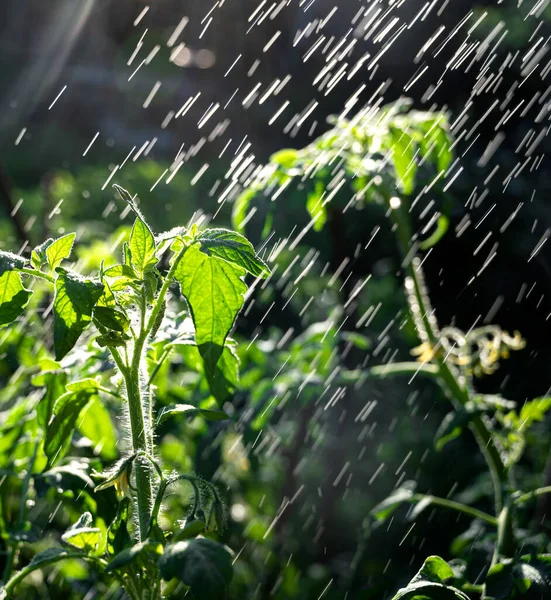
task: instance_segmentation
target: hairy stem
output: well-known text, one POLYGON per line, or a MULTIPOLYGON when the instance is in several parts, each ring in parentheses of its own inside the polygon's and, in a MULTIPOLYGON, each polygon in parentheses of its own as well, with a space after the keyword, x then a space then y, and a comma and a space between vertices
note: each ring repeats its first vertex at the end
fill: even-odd
MULTIPOLYGON (((185 246, 174 258, 149 315, 147 317, 147 306, 145 299, 140 304, 140 323, 139 332, 136 337, 130 361, 125 365, 116 349, 112 348, 112 355, 123 375, 126 386, 133 450, 139 458, 135 462, 137 507, 138 511, 139 535, 140 541, 144 540, 147 534, 151 517, 152 503, 152 473, 150 465, 143 458, 143 454, 153 455, 152 439, 147 435, 152 425, 146 426, 146 420, 150 416, 145 411, 141 377, 142 362, 147 341, 159 317, 176 270, 185 252, 185 246)), ((143 385, 148 385, 146 377, 143 385)))

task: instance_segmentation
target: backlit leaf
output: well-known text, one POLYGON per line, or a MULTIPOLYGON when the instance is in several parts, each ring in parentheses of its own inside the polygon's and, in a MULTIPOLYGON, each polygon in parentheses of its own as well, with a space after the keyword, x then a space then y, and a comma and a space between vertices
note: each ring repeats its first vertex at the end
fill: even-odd
POLYGON ((55 284, 54 311, 54 347, 56 360, 62 359, 74 346, 82 333, 91 321, 92 310, 103 292, 103 285, 99 282, 84 278, 74 273, 59 267, 57 269, 58 277, 55 284))
MULTIPOLYGON (((29 301, 32 292, 23 287, 20 274, 14 271, 6 270, 0 277, 0 326, 10 324, 22 314, 29 301)), ((0 271, 1 269, 1 260, 0 262, 0 271)))
POLYGON ((142 219, 137 218, 134 223, 131 235, 129 241, 129 248, 131 252, 132 264, 139 274, 142 276, 146 271, 157 263, 157 259, 155 255, 155 240, 153 235, 147 224, 142 219))
POLYGON ((210 256, 214 256, 225 260, 230 263, 236 264, 255 276, 262 275, 265 277, 269 274, 269 267, 256 254, 253 246, 245 237, 236 232, 224 229, 208 229, 203 231, 194 239, 201 244, 201 250, 210 256))
POLYGON ((223 351, 225 341, 243 304, 243 298, 247 288, 242 279, 245 273, 242 269, 219 258, 204 254, 196 244, 188 248, 176 271, 175 276, 189 305, 195 328, 195 340, 206 367, 212 374, 223 351))
POLYGON ((426 559, 420 570, 407 586, 398 591, 392 600, 469 600, 468 596, 456 588, 445 584, 454 579, 454 573, 452 569, 444 560, 437 556, 431 556, 426 559))
POLYGON ((48 459, 48 466, 50 467, 57 463, 68 451, 77 422, 82 410, 91 399, 95 391, 93 390, 81 390, 74 392, 67 392, 58 399, 54 407, 53 416, 48 424, 44 445, 44 451, 48 459))
POLYGON ((82 527, 80 528, 70 529, 62 535, 62 541, 75 548, 80 550, 93 551, 97 549, 101 539, 101 531, 99 528, 91 527, 82 527))
POLYGON ((75 233, 70 233, 52 242, 46 249, 46 257, 51 270, 55 270, 60 265, 62 261, 70 256, 76 235, 75 233))
POLYGON ((122 333, 127 331, 130 325, 130 319, 121 311, 112 307, 102 306, 96 306, 93 314, 96 321, 102 326, 108 329, 122 333))
POLYGON ((97 396, 88 405, 82 412, 78 424, 78 429, 83 436, 87 438, 93 443, 95 452, 103 458, 107 460, 114 460, 117 456, 116 435, 109 412, 97 396))

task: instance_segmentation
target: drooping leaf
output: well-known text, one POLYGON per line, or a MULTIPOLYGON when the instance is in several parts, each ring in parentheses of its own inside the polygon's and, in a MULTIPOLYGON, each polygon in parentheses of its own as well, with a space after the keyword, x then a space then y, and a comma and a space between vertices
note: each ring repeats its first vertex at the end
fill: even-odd
POLYGON ((44 451, 48 459, 48 466, 50 467, 56 464, 68 451, 76 424, 82 410, 90 400, 95 392, 94 390, 80 390, 75 392, 68 392, 62 395, 57 401, 54 407, 53 416, 48 424, 44 445, 44 451))
MULTIPOLYGON (((33 292, 23 287, 20 274, 14 271, 9 270, 5 270, 0 277, 0 326, 6 325, 11 323, 23 313, 33 292)), ((2 270, 0 260, 0 271, 2 270)))
POLYGON ((130 319, 121 311, 112 307, 100 306, 96 306, 93 313, 94 318, 98 324, 108 329, 122 333, 127 331, 130 325, 130 319))
MULTIPOLYGON (((67 376, 65 372, 61 371, 45 373, 40 376, 42 380, 38 385, 45 385, 45 391, 37 406, 37 419, 39 424, 45 429, 50 419, 55 403, 59 397, 65 393, 67 376)), ((37 386, 36 377, 32 382, 37 386)))
POLYGON ((139 217, 135 220, 129 241, 129 247, 132 259, 132 264, 138 273, 143 277, 144 273, 151 268, 157 263, 157 259, 155 255, 155 240, 153 234, 147 224, 139 217))
POLYGON ((247 288, 242 279, 244 270, 217 257, 205 255, 196 244, 188 248, 176 270, 175 277, 179 282, 183 293, 189 305, 194 323, 196 343, 207 369, 213 372, 223 351, 225 340, 233 326, 236 317, 243 303, 243 298, 247 288))
POLYGON ((121 499, 118 505, 117 515, 109 527, 107 537, 107 550, 111 556, 117 554, 130 544, 131 540, 127 527, 130 499, 126 497, 121 499))
POLYGON ((203 416, 206 420, 215 421, 226 420, 230 418, 224 411, 218 410, 202 409, 192 405, 186 404, 178 404, 176 405, 166 407, 161 410, 156 420, 156 424, 159 425, 169 418, 173 416, 182 414, 188 417, 199 415, 203 416))
POLYGON ((204 538, 197 538, 187 541, 181 541, 167 546, 163 555, 159 561, 159 568, 163 579, 169 581, 174 578, 178 579, 190 588, 196 600, 225 600, 227 588, 231 581, 233 573, 232 562, 232 557, 226 547, 212 540, 204 538))
POLYGON ((61 360, 74 346, 82 333, 91 321, 92 310, 103 292, 103 285, 99 282, 84 278, 59 266, 56 270, 58 274, 55 285, 54 310, 54 347, 56 360, 61 360))
POLYGON ((236 232, 224 229, 208 229, 201 232, 195 239, 200 245, 202 251, 210 256, 214 256, 236 265, 244 269, 253 275, 266 277, 269 273, 269 267, 256 254, 253 246, 244 236, 236 232))
POLYGON ((234 344, 229 344, 227 340, 219 359, 214 370, 205 369, 205 374, 209 387, 211 393, 220 405, 229 399, 236 389, 239 378, 239 359, 236 353, 234 344))
POLYGON ((461 590, 446 584, 454 579, 454 571, 444 560, 437 556, 430 556, 426 560, 420 570, 407 586, 398 591, 392 600, 470 600, 461 590))
POLYGON ((23 268, 27 262, 25 258, 19 255, 4 251, 0 251, 0 275, 18 268, 23 268))
POLYGON ((114 427, 108 410, 96 396, 81 413, 78 423, 78 429, 82 435, 90 440, 94 446, 94 451, 106 460, 114 460, 117 456, 117 441, 114 427))
POLYGON ((76 235, 75 233, 70 233, 52 242, 46 249, 46 258, 51 270, 55 270, 60 265, 62 261, 70 256, 76 235))
POLYGON ((77 528, 71 528, 63 534, 61 538, 63 542, 79 550, 92 551, 96 550, 101 540, 101 531, 99 528, 91 527, 81 527, 77 528))

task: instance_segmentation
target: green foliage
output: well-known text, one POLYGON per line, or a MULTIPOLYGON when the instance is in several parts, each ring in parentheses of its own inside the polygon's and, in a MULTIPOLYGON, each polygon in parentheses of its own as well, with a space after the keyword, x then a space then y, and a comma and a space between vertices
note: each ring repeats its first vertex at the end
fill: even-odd
POLYGON ((74 347, 82 333, 91 322, 93 309, 103 292, 103 286, 101 282, 83 278, 77 274, 58 267, 57 271, 58 275, 55 285, 54 310, 54 337, 55 359, 60 360, 74 347))
MULTIPOLYGON (((408 110, 411 102, 404 99, 378 110, 367 105, 351 119, 340 117, 330 119, 332 128, 303 149, 287 149, 277 152, 244 191, 234 204, 233 223, 236 229, 241 230, 251 203, 260 191, 284 190, 295 179, 312 183, 313 190, 307 194, 306 207, 316 231, 321 230, 327 220, 327 208, 343 184, 348 183, 354 193, 352 204, 361 205, 373 201, 386 203, 398 193, 409 197, 414 191, 419 172, 432 167, 438 176, 447 170, 452 160, 451 141, 446 114, 408 110)), ((438 222, 437 230, 425 243, 428 247, 437 242, 447 229, 448 219, 444 213, 438 222)))
POLYGON ((156 238, 128 192, 116 189, 137 216, 127 243, 123 245, 122 262, 106 268, 102 264, 97 277, 63 268, 61 262, 70 258, 76 234, 48 240, 33 250, 29 261, 24 257, 0 252, 0 320, 7 326, 23 314, 32 294, 22 286, 22 277, 35 277, 38 295, 53 294, 53 360, 48 353, 32 364, 32 382, 37 390, 30 403, 15 405, 2 428, 0 458, 9 457, 10 449, 22 442, 26 468, 21 493, 20 528, 25 525, 27 495, 33 491, 86 509, 62 535, 60 540, 74 551, 54 547, 35 555, 31 562, 14 574, 13 569, 22 537, 6 537, 2 518, 3 486, 0 490, 0 532, 9 542, 11 559, 6 568, 3 592, 9 598, 22 580, 34 570, 62 560, 85 559, 106 576, 116 578, 133 600, 160 597, 163 579, 177 578, 192 590, 195 598, 224 598, 233 573, 231 556, 223 545, 210 539, 196 538, 201 532, 222 532, 227 522, 225 505, 215 485, 192 474, 166 472, 156 457, 156 432, 168 418, 177 415, 200 416, 209 421, 224 421, 230 417, 215 405, 215 400, 228 401, 237 386, 239 362, 233 341, 228 338, 247 291, 245 273, 265 278, 270 270, 243 235, 220 229, 177 228, 156 238), (198 405, 180 402, 156 409, 154 380, 158 371, 167 368, 172 349, 182 347, 196 354, 198 367, 208 393, 198 405), (201 526, 178 528, 179 537, 168 543, 174 532, 160 529, 159 516, 168 486, 187 481, 193 491, 189 517, 201 526), (187 304, 182 330, 166 335, 174 324, 167 314, 170 287, 178 281, 187 304), (131 451, 124 451, 109 410, 124 411, 132 441, 131 451), (104 490, 114 487, 119 505, 107 522, 96 512, 104 490), (81 464, 65 458, 73 450, 80 453, 87 448, 92 456, 81 464), (102 471, 92 473, 101 480, 95 488, 89 475, 90 461, 102 471), (168 250, 171 254, 169 270, 163 273, 161 259, 168 250), (108 360, 109 356, 124 384, 122 388, 108 360), (117 460, 112 468, 102 469, 102 463, 117 460))
POLYGON ((456 576, 453 570, 444 560, 437 556, 430 556, 425 561, 423 565, 417 574, 406 587, 398 591, 393 600, 469 600, 468 596, 458 589, 446 584, 456 576))
POLYGON ((3 273, 0 277, 0 325, 8 325, 20 316, 24 311, 29 301, 32 292, 23 287, 20 274, 16 272, 8 270, 3 273))
POLYGON ((175 272, 175 276, 189 305, 195 328, 195 339, 207 370, 212 373, 222 354, 225 341, 233 326, 236 317, 243 303, 243 297, 247 288, 243 280, 244 270, 220 258, 203 253, 198 246, 193 245, 186 252, 175 272))
POLYGON ((164 580, 178 579, 188 586, 197 600, 224 600, 225 592, 232 578, 232 559, 231 555, 224 546, 212 540, 204 538, 197 538, 189 541, 181 541, 167 547, 160 561, 159 566, 164 580))

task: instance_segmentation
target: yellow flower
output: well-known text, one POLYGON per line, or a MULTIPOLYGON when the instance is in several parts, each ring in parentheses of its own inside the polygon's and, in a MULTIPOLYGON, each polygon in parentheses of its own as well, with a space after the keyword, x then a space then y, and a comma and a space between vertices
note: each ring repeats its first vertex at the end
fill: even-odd
POLYGON ((429 362, 433 359, 436 354, 436 349, 428 342, 423 342, 420 346, 416 347, 411 350, 411 354, 418 357, 417 360, 422 363, 429 362))
POLYGON ((101 491, 110 487, 115 487, 116 494, 119 501, 125 497, 130 497, 130 477, 132 466, 132 460, 126 459, 118 466, 106 480, 94 489, 95 492, 101 491))

